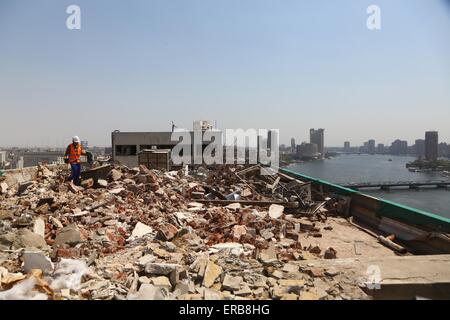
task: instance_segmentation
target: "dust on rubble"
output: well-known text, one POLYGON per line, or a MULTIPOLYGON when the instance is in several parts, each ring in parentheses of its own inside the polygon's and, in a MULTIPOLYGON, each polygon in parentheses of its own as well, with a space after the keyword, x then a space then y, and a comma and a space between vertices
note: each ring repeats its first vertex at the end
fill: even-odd
POLYGON ((0 299, 180 299, 184 300, 211 299, 289 299, 298 300, 367 298, 356 284, 349 284, 339 271, 314 268, 315 259, 332 259, 340 257, 339 247, 331 247, 332 242, 324 242, 326 247, 319 246, 322 235, 330 234, 346 220, 340 217, 343 210, 341 202, 319 193, 312 193, 309 184, 278 173, 271 175, 261 175, 259 166, 230 166, 198 167, 192 170, 164 171, 150 170, 143 166, 132 168, 115 165, 109 167, 104 176, 85 178, 80 188, 66 181, 67 170, 41 166, 36 179, 10 187, 2 182, 0 197, 0 299), (310 260, 306 268, 299 265, 302 260, 310 260))

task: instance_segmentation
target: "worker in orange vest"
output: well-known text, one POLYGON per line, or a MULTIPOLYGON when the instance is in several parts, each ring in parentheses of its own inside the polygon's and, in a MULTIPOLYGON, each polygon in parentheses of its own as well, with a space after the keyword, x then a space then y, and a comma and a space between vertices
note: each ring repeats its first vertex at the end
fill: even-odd
POLYGON ((71 168, 71 176, 69 177, 69 181, 73 181, 74 184, 78 186, 80 185, 81 161, 81 155, 86 155, 86 151, 82 149, 82 147, 80 143, 80 139, 77 135, 72 138, 73 143, 68 146, 65 153, 66 161, 70 164, 71 168))

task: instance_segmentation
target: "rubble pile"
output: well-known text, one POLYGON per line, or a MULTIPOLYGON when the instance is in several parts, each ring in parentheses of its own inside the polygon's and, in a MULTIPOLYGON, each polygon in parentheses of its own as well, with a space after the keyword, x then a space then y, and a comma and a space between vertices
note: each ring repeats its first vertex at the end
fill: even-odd
POLYGON ((36 179, 10 187, 1 181, 0 198, 0 299, 270 299, 341 299, 361 297, 362 292, 351 287, 337 271, 315 268, 313 263, 304 266, 299 264, 302 260, 333 259, 340 255, 335 249, 302 245, 299 235, 306 234, 311 237, 321 237, 321 232, 330 232, 331 226, 319 227, 329 216, 342 214, 341 203, 318 193, 311 195, 310 185, 279 173, 272 175, 261 175, 261 167, 228 166, 200 167, 194 170, 164 171, 150 170, 143 166, 132 168, 110 165, 104 176, 85 177, 80 188, 66 181, 68 171, 41 166, 36 179))

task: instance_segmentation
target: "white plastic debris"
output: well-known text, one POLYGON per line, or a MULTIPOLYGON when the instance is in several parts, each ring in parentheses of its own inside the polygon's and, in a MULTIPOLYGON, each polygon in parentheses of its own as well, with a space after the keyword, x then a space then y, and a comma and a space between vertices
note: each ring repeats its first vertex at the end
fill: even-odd
POLYGON ((34 289, 37 280, 33 277, 31 277, 19 283, 10 289, 6 291, 0 292, 0 300, 47 300, 49 296, 34 289))
POLYGON ((66 289, 78 290, 80 286, 82 276, 89 270, 85 262, 81 260, 67 259, 62 259, 57 265, 54 273, 52 279, 48 279, 49 285, 53 290, 66 289))

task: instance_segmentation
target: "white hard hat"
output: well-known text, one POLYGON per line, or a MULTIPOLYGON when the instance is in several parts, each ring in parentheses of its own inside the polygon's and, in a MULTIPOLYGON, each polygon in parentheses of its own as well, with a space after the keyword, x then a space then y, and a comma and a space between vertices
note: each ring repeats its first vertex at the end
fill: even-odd
POLYGON ((78 136, 74 136, 72 139, 73 143, 74 142, 80 143, 80 138, 78 136))

